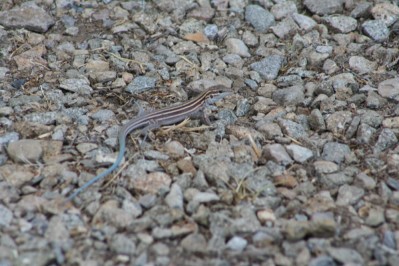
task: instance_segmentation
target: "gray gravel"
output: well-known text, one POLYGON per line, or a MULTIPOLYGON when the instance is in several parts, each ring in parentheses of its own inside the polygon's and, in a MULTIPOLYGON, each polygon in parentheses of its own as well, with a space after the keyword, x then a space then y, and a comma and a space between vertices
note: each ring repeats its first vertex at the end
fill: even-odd
POLYGON ((303 1, 185 0, 130 1, 110 0, 96 1, 34 0, 30 1, 0 1, 0 265, 345 265, 399 265, 398 241, 399 229, 399 106, 398 43, 399 7, 392 1, 307 0, 303 1), (233 94, 217 104, 208 114, 212 125, 204 125, 199 117, 194 117, 180 125, 151 131, 143 138, 140 131, 128 136, 124 161, 120 168, 82 193, 68 206, 61 204, 66 196, 111 164, 116 157, 119 127, 138 114, 188 101, 196 93, 216 84, 220 84, 233 89, 233 94))

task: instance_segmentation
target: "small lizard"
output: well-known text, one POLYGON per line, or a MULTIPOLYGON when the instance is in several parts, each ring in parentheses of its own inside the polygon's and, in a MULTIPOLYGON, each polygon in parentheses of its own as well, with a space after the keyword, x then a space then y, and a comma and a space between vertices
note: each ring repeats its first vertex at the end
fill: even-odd
POLYGON ((153 129, 159 128, 160 126, 174 124, 194 115, 198 115, 198 113, 203 112, 206 123, 210 123, 209 118, 207 117, 205 109, 210 108, 215 103, 228 95, 233 94, 231 90, 221 85, 216 85, 204 91, 196 97, 180 105, 176 106, 168 107, 145 114, 137 116, 137 117, 127 122, 121 129, 118 136, 119 146, 119 153, 117 158, 111 166, 103 172, 93 178, 77 189, 67 198, 66 202, 73 200, 77 195, 98 181, 102 179, 118 168, 123 158, 126 148, 126 138, 133 130, 142 128, 143 133, 153 129))

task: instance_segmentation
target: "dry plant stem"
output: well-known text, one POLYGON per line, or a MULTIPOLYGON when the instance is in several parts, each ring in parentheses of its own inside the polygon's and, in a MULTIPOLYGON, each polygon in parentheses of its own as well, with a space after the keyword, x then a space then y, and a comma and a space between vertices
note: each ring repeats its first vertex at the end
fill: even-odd
POLYGON ((144 66, 143 68, 144 63, 141 62, 136 60, 125 58, 122 57, 110 52, 107 53, 122 61, 129 63, 135 63, 139 65, 140 69, 142 72, 143 74, 145 71, 144 66))

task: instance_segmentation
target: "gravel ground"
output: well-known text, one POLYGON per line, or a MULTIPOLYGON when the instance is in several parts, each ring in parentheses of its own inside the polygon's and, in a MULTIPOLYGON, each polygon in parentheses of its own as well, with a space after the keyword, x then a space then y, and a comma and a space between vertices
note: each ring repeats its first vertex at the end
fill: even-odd
POLYGON ((0 265, 313 265, 399 265, 399 145, 399 77, 398 73, 399 9, 395 1, 321 0, 290 1, 270 0, 159 0, 155 1, 79 0, 2 0, 0 4, 0 244, 0 265), (121 125, 138 114, 140 109, 151 110, 187 101, 197 92, 215 84, 221 84, 233 89, 234 93, 219 103, 211 115, 213 127, 204 126, 198 118, 153 131, 145 141, 138 133, 129 135, 125 160, 120 170, 82 193, 67 207, 59 203, 70 193, 110 165, 118 151, 117 134, 121 125))

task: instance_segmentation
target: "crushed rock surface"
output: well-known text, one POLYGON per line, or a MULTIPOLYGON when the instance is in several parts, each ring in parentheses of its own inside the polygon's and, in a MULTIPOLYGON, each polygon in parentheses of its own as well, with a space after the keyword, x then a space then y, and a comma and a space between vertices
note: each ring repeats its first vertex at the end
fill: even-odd
POLYGON ((399 76, 398 71, 399 45, 399 7, 391 1, 309 0, 302 1, 194 0, 123 1, 115 0, 43 0, 21 1, 3 0, 0 7, 0 265, 356 265, 399 265, 399 76), (186 101, 199 92, 217 83, 233 89, 233 94, 216 104, 217 108, 209 113, 213 127, 203 126, 200 119, 194 118, 181 124, 152 131, 144 140, 137 131, 129 136, 124 161, 117 171, 92 186, 66 206, 61 203, 71 193, 110 165, 118 152, 118 132, 122 125, 139 114, 186 101))

